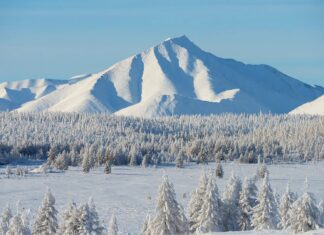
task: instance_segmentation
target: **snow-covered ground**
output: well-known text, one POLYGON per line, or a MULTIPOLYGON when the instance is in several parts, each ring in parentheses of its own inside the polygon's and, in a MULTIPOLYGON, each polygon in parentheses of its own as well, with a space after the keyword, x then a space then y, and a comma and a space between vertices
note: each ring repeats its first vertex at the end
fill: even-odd
MULTIPOLYGON (((113 213, 117 216, 119 227, 123 235, 127 232, 134 234, 139 234, 142 224, 147 213, 151 213, 154 209, 157 190, 163 175, 167 174, 174 185, 177 195, 178 200, 186 209, 192 191, 196 188, 203 166, 193 164, 183 169, 178 169, 173 166, 153 167, 147 168, 120 166, 122 167, 113 167, 112 174, 108 175, 104 174, 102 168, 96 168, 88 174, 84 174, 79 168, 71 168, 64 173, 32 174, 22 178, 14 177, 7 179, 4 174, 0 174, 0 211, 8 203, 15 208, 16 201, 20 201, 22 206, 31 209, 33 216, 41 202, 47 186, 49 186, 56 198, 57 208, 61 211, 72 200, 78 203, 85 203, 91 195, 96 205, 101 219, 107 222, 113 213)), ((303 193, 305 177, 308 178, 310 191, 314 193, 318 201, 324 198, 324 163, 302 165, 298 164, 282 165, 272 165, 268 166, 270 173, 270 180, 275 192, 281 194, 285 189, 287 183, 290 182, 291 189, 299 193, 303 193)), ((217 181, 218 186, 221 192, 233 170, 237 176, 243 177, 251 177, 255 175, 257 165, 252 165, 232 163, 223 164, 225 173, 224 178, 217 181)), ((274 233, 270 232, 246 232, 245 235, 256 234, 291 234, 288 232, 278 232, 274 233)), ((215 164, 210 164, 206 168, 215 169, 215 164)), ((227 235, 241 234, 241 232, 231 232, 227 235)), ((324 231, 317 231, 317 234, 324 234, 324 231)))

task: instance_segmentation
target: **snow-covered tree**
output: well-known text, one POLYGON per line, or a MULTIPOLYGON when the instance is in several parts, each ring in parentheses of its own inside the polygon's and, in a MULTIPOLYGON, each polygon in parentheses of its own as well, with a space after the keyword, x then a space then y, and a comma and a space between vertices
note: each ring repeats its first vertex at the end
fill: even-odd
POLYGON ((253 180, 249 180, 245 177, 242 187, 242 191, 240 192, 239 205, 240 211, 239 220, 239 224, 240 230, 251 230, 252 228, 251 222, 252 218, 253 207, 257 206, 256 205, 256 187, 253 180))
POLYGON ((291 211, 290 213, 293 203, 296 201, 297 197, 295 193, 290 191, 290 188, 288 183, 285 193, 282 196, 280 200, 279 207, 280 221, 281 219, 279 227, 285 229, 287 229, 290 225, 290 219, 291 211))
POLYGON ((90 228, 91 228, 91 233, 98 234, 102 234, 104 230, 104 228, 101 224, 99 218, 96 208, 95 204, 94 203, 92 198, 90 198, 88 202, 89 210, 89 219, 88 223, 90 228))
POLYGON ((269 174, 269 172, 265 164, 266 163, 259 163, 258 166, 257 171, 257 175, 259 179, 263 179, 265 176, 265 175, 269 174))
POLYGON ((198 231, 203 233, 224 231, 223 223, 222 204, 221 200, 219 197, 218 189, 213 176, 214 175, 210 174, 207 185, 205 194, 203 200, 202 209, 201 207, 199 218, 198 216, 199 226, 198 231))
POLYGON ((296 233, 301 232, 305 232, 319 228, 321 225, 320 216, 320 212, 317 206, 316 201, 312 193, 308 192, 308 183, 306 178, 306 189, 303 195, 300 197, 294 202, 290 211, 290 224, 289 228, 293 230, 296 233))
POLYGON ((105 166, 104 170, 105 174, 111 174, 111 160, 107 160, 105 164, 105 166))
POLYGON ((190 232, 195 232, 196 230, 199 226, 199 217, 201 213, 201 210, 205 195, 208 181, 208 179, 205 172, 203 172, 200 177, 200 178, 197 189, 193 192, 189 203, 189 209, 188 207, 189 213, 189 222, 190 232))
POLYGON ((320 215, 319 218, 320 216, 320 221, 321 227, 324 227, 324 203, 322 199, 319 203, 318 207, 320 215))
POLYGON ((142 160, 141 165, 144 169, 145 168, 148 166, 149 160, 147 155, 144 155, 143 159, 142 160))
POLYGON ((25 226, 21 217, 21 214, 16 214, 10 221, 9 229, 6 234, 7 235, 30 235, 31 233, 29 227, 27 227, 25 226))
POLYGON ((6 234, 6 233, 9 229, 10 219, 13 217, 12 212, 8 204, 3 211, 1 216, 0 227, 0 234, 6 234))
POLYGON ((75 203, 70 203, 67 209, 63 212, 60 227, 59 225, 59 230, 58 234, 60 235, 64 235, 77 234, 78 231, 81 224, 80 213, 75 203))
POLYGON ((169 180, 167 176, 164 176, 161 184, 159 188, 156 210, 155 215, 150 224, 152 230, 152 234, 166 235, 171 234, 186 234, 188 230, 187 225, 187 221, 184 213, 182 207, 177 203, 176 196, 173 185, 169 180))
POLYGON ((89 173, 90 171, 91 166, 90 163, 90 156, 88 154, 84 154, 83 156, 82 163, 82 171, 85 173, 89 173))
POLYGON ((108 233, 110 235, 117 235, 118 233, 118 227, 117 220, 114 214, 111 217, 109 224, 108 233))
POLYGON ((224 226, 226 231, 235 231, 239 230, 239 221, 240 211, 239 204, 240 192, 242 188, 242 184, 240 180, 232 173, 232 174, 227 183, 224 191, 223 194, 222 198, 224 206, 223 209, 224 214, 223 216, 224 226))
POLYGON ((183 168, 184 167, 183 154, 181 151, 177 156, 176 159, 176 167, 179 168, 183 168))
POLYGON ((144 221, 141 232, 141 235, 151 235, 151 229, 150 227, 151 219, 150 215, 147 215, 144 221))
POLYGON ((216 171, 216 177, 221 178, 223 178, 224 174, 223 168, 221 163, 220 162, 217 164, 216 171))
POLYGON ((272 229, 278 229, 279 217, 277 206, 269 180, 269 177, 267 173, 263 179, 263 180, 257 199, 258 204, 253 209, 252 222, 252 226, 253 226, 255 230, 272 229))
POLYGON ((33 229, 32 233, 35 234, 48 234, 46 235, 56 234, 58 227, 57 217, 57 213, 58 213, 54 205, 55 205, 55 199, 50 190, 48 189, 43 200, 42 204, 39 209, 35 220, 33 225, 33 229))
POLYGON ((5 174, 7 178, 11 178, 10 177, 13 173, 12 174, 12 169, 11 168, 8 164, 5 170, 5 174))

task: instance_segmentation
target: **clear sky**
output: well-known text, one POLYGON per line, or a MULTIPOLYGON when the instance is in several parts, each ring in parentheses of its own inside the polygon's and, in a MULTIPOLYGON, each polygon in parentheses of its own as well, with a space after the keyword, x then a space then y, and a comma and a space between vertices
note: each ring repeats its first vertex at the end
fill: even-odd
POLYGON ((324 1, 318 0, 261 0, 239 0, 235 1, 227 0, 165 0, 161 1, 151 0, 120 0, 116 1, 102 0, 0 0, 0 81, 28 79, 46 77, 63 79, 78 74, 97 72, 106 68, 124 58, 142 51, 160 42, 169 37, 179 36, 184 34, 203 49, 221 57, 236 59, 246 63, 269 64, 289 75, 308 83, 324 85, 324 1))

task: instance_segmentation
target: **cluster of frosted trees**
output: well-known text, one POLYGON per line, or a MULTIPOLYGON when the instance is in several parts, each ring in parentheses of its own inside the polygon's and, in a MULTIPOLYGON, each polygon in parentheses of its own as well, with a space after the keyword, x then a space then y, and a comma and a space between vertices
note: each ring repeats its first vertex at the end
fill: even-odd
MULTIPOLYGON (((299 197, 288 188, 279 200, 272 191, 267 172, 265 175, 258 190, 255 184, 255 179, 251 180, 245 179, 243 183, 232 174, 221 196, 216 183, 216 174, 210 172, 209 174, 203 173, 199 181, 197 189, 193 192, 189 203, 187 216, 182 206, 177 201, 174 188, 168 177, 164 176, 158 192, 155 212, 144 220, 141 235, 199 234, 211 232, 252 230, 287 229, 296 232, 303 232, 316 229, 324 226, 324 203, 317 203, 313 195, 307 190, 299 197)), ((116 217, 112 216, 107 230, 99 218, 96 208, 92 200, 78 207, 75 203, 70 203, 61 216, 60 224, 58 220, 58 212, 55 207, 55 199, 52 193, 48 190, 31 226, 30 226, 28 210, 18 210, 14 216, 9 207, 5 208, 1 216, 0 225, 0 234, 9 235, 21 234, 26 235, 33 234, 37 235, 42 234, 52 235, 57 234, 66 235, 75 234, 86 235, 90 234, 99 235, 104 234, 115 235, 119 232, 116 217)))
POLYGON ((58 222, 58 212, 55 207, 55 199, 50 190, 48 190, 37 213, 32 225, 30 225, 29 216, 29 210, 22 210, 18 208, 15 216, 12 212, 9 206, 5 208, 1 216, 0 225, 0 234, 5 235, 39 235, 43 234, 50 235, 70 235, 74 234, 83 235, 103 235, 101 234, 117 235, 118 231, 118 227, 116 217, 113 215, 110 220, 108 229, 104 226, 100 220, 94 203, 90 197, 89 202, 88 202, 78 207, 75 203, 70 203, 61 216, 61 223, 58 222))
POLYGON ((143 226, 142 235, 165 234, 199 234, 211 232, 252 230, 283 229, 287 229, 296 232, 303 232, 316 229, 320 227, 324 226, 324 207, 322 203, 317 204, 312 194, 306 190, 298 199, 295 193, 291 192, 289 186, 280 199, 276 199, 269 182, 268 173, 262 180, 259 192, 253 180, 249 180, 245 179, 243 183, 236 177, 233 174, 229 179, 225 189, 221 196, 216 183, 216 176, 211 173, 207 176, 204 172, 201 177, 197 188, 193 193, 189 205, 187 218, 183 209, 177 202, 175 192, 172 183, 165 176, 159 190, 156 209, 154 216, 147 216, 143 226))
POLYGON ((68 166, 82 165, 82 161, 89 161, 93 166, 106 164, 108 159, 115 165, 125 164, 140 165, 145 157, 148 164, 158 164, 162 162, 189 161, 204 162, 218 160, 237 160, 248 163, 256 163, 258 157, 268 162, 321 160, 324 156, 324 117, 312 116, 268 115, 241 115, 227 114, 211 116, 186 116, 164 117, 152 119, 143 119, 117 116, 104 114, 29 113, 1 112, 0 117, 0 164, 5 164, 11 161, 18 161, 23 158, 38 159, 56 161, 57 166, 64 169, 68 166))

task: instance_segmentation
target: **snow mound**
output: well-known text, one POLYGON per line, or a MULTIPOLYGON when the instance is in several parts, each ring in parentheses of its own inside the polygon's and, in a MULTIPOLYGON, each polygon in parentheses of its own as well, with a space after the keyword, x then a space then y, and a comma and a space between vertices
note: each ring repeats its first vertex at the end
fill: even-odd
POLYGON ((298 107, 289 113, 294 114, 302 114, 319 115, 324 115, 324 95, 321 96, 313 101, 306 103, 298 107))
MULTIPOLYGON (((307 102, 311 101, 324 94, 324 88, 310 86, 286 75, 267 65, 249 65, 230 59, 223 59, 202 50, 185 36, 170 38, 155 46, 143 52, 128 58, 96 74, 79 75, 58 84, 51 80, 42 81, 34 80, 25 82, 18 86, 10 85, 3 87, 19 91, 22 97, 16 105, 12 103, 14 99, 6 99, 7 95, 0 96, 0 109, 18 110, 22 112, 37 111, 86 112, 100 112, 115 113, 119 115, 139 116, 150 117, 163 115, 188 114, 207 114, 227 112, 242 113, 268 112, 275 113, 286 113, 307 102), (22 89, 22 88, 30 89, 30 94, 22 89)), ((6 92, 0 90, 1 94, 6 92)))

